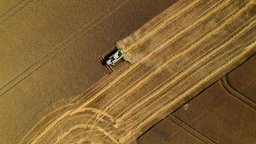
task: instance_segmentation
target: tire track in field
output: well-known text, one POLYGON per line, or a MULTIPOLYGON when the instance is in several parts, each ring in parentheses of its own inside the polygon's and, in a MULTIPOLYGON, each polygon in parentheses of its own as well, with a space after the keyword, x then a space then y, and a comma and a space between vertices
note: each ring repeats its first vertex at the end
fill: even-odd
MULTIPOLYGON (((70 129, 68 125, 70 121, 70 123, 74 122, 73 120, 80 120, 84 121, 78 124, 72 125, 71 125, 72 127, 78 125, 82 124, 83 125, 90 125, 91 130, 88 130, 89 133, 96 131, 98 131, 98 128, 102 129, 100 130, 101 132, 104 128, 105 131, 107 127, 111 126, 115 125, 113 123, 112 117, 109 115, 104 115, 106 116, 104 117, 108 119, 102 119, 100 122, 101 124, 90 124, 90 116, 91 117, 94 112, 98 112, 101 110, 97 110, 93 108, 84 108, 83 110, 79 110, 81 111, 75 115, 70 115, 66 116, 66 118, 62 120, 57 123, 56 122, 55 128, 57 125, 59 132, 55 133, 51 132, 55 130, 53 129, 52 128, 49 134, 52 135, 54 135, 54 138, 58 137, 56 140, 52 139, 49 140, 52 141, 60 141, 61 139, 61 137, 63 137, 68 134, 66 131, 62 132, 66 126, 67 127, 70 129), (89 119, 87 118, 83 119, 79 118, 80 116, 84 116, 89 117, 89 119), (92 114, 88 113, 88 111, 92 112, 92 114), (98 127, 96 130, 93 128, 98 127), (102 124, 104 123, 106 123, 107 124, 102 124), (70 119, 71 117, 71 121, 70 119)), ((45 138, 42 140, 47 140, 47 134, 46 134, 36 140, 33 139, 31 143, 37 143, 41 141, 41 138, 45 138)), ((105 134, 105 133, 106 132, 102 133, 105 134)), ((36 139, 36 136, 35 137, 36 139)))
MULTIPOLYGON (((102 119, 96 123, 95 124, 94 120, 90 118, 93 116, 93 113, 97 113, 97 110, 91 113, 88 113, 88 108, 84 108, 86 109, 82 110, 74 115, 70 115, 63 120, 57 123, 54 127, 56 127, 59 129, 56 131, 53 130, 55 129, 51 129, 48 134, 45 135, 35 143, 40 143, 41 141, 48 142, 50 141, 56 143, 61 143, 61 141, 66 139, 66 137, 71 137, 72 139, 76 136, 72 132, 77 131, 75 130, 81 131, 87 135, 87 136, 99 138, 106 136, 105 134, 108 133, 107 137, 111 136, 113 141, 114 138, 116 142, 117 140, 118 142, 118 137, 117 133, 121 133, 126 130, 130 128, 131 124, 125 125, 121 128, 119 128, 115 127, 115 121, 111 120, 111 116, 107 115, 109 114, 104 115, 108 118, 106 119, 102 119), (83 125, 83 127, 79 127, 79 130, 78 127, 79 125, 83 125)), ((92 138, 91 141, 95 142, 92 138)), ((95 108, 91 108, 89 109, 93 109, 95 108)))
MULTIPOLYGON (((72 111, 71 109, 69 114, 63 119, 62 119, 56 123, 55 124, 45 135, 43 135, 35 141, 32 138, 32 142, 23 139, 23 144, 24 142, 28 143, 40 143, 40 141, 44 140, 49 140, 47 134, 52 135, 54 135, 54 138, 58 136, 58 139, 50 139, 50 141, 61 141, 63 137, 64 138, 70 133, 64 130, 64 128, 70 126, 75 127, 78 125, 82 124, 88 125, 89 123, 91 129, 85 131, 89 134, 88 135, 95 137, 101 137, 106 135, 104 133, 100 133, 94 134, 93 133, 99 131, 96 129, 94 129, 94 126, 102 129, 103 130, 111 132, 111 135, 113 138, 116 137, 116 133, 120 133, 125 130, 129 129, 130 125, 124 125, 124 127, 120 128, 115 127, 116 122, 114 117, 106 113, 102 113, 105 117, 99 120, 98 120, 96 124, 94 118, 93 120, 94 113, 99 113, 103 112, 99 109, 85 107, 85 108, 79 110, 79 112, 75 113, 71 113, 72 111), (78 124, 74 124, 74 122, 78 120, 80 120, 84 121, 78 124), (54 127, 57 127, 59 132, 54 132, 54 127), (79 117, 84 115, 89 118, 82 118, 84 119, 79 118, 79 117), (72 122, 72 125, 68 124, 72 122), (109 131, 112 130, 114 131, 109 131)), ((33 138, 37 137, 37 135, 33 137, 33 138)))
POLYGON ((56 144, 57 144, 70 133, 75 130, 79 128, 90 128, 95 129, 101 133, 105 135, 103 136, 109 137, 107 138, 111 139, 111 141, 117 144, 119 143, 111 134, 104 129, 99 126, 91 124, 78 124, 80 125, 75 125, 73 126, 67 131, 62 134, 60 135, 62 136, 57 137, 57 140, 53 143, 56 144))
POLYGON ((232 86, 229 81, 227 75, 225 76, 222 78, 221 77, 221 82, 224 89, 231 95, 238 99, 252 108, 252 109, 256 110, 256 104, 246 96, 241 93, 232 86))
POLYGON ((4 22, 14 15, 21 10, 34 1, 35 0, 25 0, 21 2, 15 6, 11 9, 6 12, 6 13, 1 16, 0 17, 0 24, 4 23, 4 22))

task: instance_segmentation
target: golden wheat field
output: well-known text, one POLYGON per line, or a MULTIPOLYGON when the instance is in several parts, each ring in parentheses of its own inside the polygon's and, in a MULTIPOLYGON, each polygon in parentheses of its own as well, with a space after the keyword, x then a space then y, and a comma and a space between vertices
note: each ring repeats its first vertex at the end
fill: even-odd
MULTIPOLYGON (((121 144, 136 143, 141 134, 147 136, 146 131, 169 114, 176 111, 169 119, 178 123, 177 117, 183 117, 185 112, 177 109, 186 103, 210 86, 214 87, 222 82, 225 87, 231 91, 227 80, 224 76, 256 53, 256 2, 252 0, 199 0, 147 1, 82 1, 57 1, 52 2, 27 0, 7 5, 0 20, 0 30, 4 34, 0 35, 1 48, 4 54, 2 64, 0 98, 1 115, 0 122, 0 134, 5 135, 0 139, 0 143, 39 144, 101 143, 106 144, 123 143, 121 144), (104 53, 114 46, 124 49, 126 53, 124 60, 119 62, 114 68, 114 72, 108 75, 97 59, 99 55, 104 53)), ((249 115, 255 115, 250 120, 256 119, 256 112, 251 110, 249 115)), ((206 139, 206 143, 214 143, 212 139, 201 138, 202 140, 206 139)), ((255 110, 255 101, 248 105, 255 110)), ((143 135, 140 142, 150 143, 150 141, 143 140, 143 135)), ((184 117, 184 123, 189 124, 189 122, 184 117)), ((206 102, 200 99, 198 103, 206 102)))

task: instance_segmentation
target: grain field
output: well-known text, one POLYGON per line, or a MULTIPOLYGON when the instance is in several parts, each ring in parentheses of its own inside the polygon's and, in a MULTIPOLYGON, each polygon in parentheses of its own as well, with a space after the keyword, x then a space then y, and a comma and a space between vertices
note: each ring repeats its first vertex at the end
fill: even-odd
POLYGON ((195 95, 234 68, 240 63, 256 52, 256 8, 255 1, 249 0, 238 0, 234 1, 228 0, 196 0, 192 1, 188 0, 179 0, 125 39, 118 41, 117 46, 126 50, 127 54, 125 58, 126 61, 120 62, 113 73, 105 76, 91 87, 76 97, 69 104, 59 108, 45 116, 31 130, 20 142, 20 144, 31 143, 51 143, 55 144, 62 143, 130 143, 136 141, 137 137, 159 120, 166 116, 169 112, 195 95))

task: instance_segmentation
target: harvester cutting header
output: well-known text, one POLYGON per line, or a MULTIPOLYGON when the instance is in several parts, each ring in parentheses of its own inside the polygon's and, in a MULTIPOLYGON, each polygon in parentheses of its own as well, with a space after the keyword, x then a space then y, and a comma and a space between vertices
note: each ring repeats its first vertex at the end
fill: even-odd
POLYGON ((115 48, 115 50, 114 50, 105 56, 104 57, 102 56, 99 57, 99 61, 100 60, 102 65, 105 66, 105 67, 109 73, 112 73, 113 72, 113 68, 112 68, 118 60, 119 61, 125 54, 125 53, 124 49, 119 48, 115 48))

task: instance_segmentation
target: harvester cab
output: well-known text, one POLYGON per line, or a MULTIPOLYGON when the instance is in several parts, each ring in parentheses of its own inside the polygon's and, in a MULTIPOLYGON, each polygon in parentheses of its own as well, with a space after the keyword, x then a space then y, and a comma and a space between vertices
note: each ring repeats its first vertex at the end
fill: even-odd
POLYGON ((111 52, 104 57, 102 56, 99 57, 99 61, 100 60, 102 65, 105 66, 105 67, 109 73, 112 73, 113 72, 113 68, 112 68, 115 64, 118 61, 124 56, 125 52, 123 49, 117 48, 111 52))

